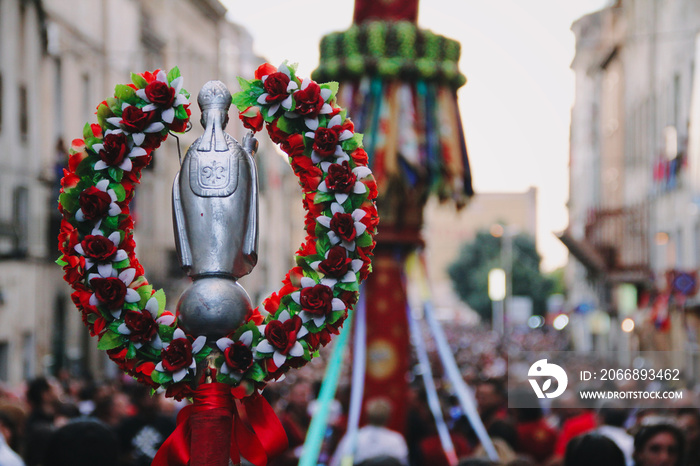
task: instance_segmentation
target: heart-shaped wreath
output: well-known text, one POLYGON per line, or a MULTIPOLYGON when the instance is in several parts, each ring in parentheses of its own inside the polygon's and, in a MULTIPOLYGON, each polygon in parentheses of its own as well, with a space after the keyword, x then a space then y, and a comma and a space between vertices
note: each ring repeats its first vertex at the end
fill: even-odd
POLYGON ((179 69, 132 74, 132 84, 115 86, 115 95, 97 106, 97 124, 86 124, 82 139, 72 141, 68 168, 64 170, 59 206, 63 216, 58 246, 62 254, 57 262, 65 271, 64 279, 74 288, 72 297, 92 335, 99 337, 98 345, 123 371, 154 388, 166 387, 166 395, 180 398, 192 395, 198 364, 212 353, 214 343, 220 351, 214 363, 216 380, 233 386, 235 397, 245 398, 291 369, 306 364, 339 328, 358 299, 359 283, 369 275, 378 217, 374 202, 377 192, 361 137, 335 100, 338 83, 321 84, 296 77, 294 67, 264 64, 256 70, 254 81, 238 79, 243 90, 232 97, 245 127, 257 132, 265 125, 271 138, 286 153, 302 187, 307 237, 296 254, 296 266, 287 273, 281 289, 264 300, 262 309, 256 308, 235 332, 215 342, 207 342, 204 336, 186 334, 179 326, 177 317, 166 309, 165 293, 148 284, 134 251, 133 227, 129 206, 143 168, 151 161, 151 154, 172 132, 184 132, 189 120, 189 94, 183 88, 179 69))

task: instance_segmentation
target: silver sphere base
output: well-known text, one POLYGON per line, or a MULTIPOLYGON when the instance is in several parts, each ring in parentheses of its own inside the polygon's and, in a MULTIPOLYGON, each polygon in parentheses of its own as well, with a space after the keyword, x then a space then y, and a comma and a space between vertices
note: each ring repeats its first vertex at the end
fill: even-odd
POLYGON ((202 277, 195 280, 181 295, 176 310, 180 325, 187 333, 195 337, 202 335, 206 336, 209 341, 223 337, 234 331, 245 322, 246 317, 252 310, 252 303, 245 289, 234 280, 221 277, 202 277))

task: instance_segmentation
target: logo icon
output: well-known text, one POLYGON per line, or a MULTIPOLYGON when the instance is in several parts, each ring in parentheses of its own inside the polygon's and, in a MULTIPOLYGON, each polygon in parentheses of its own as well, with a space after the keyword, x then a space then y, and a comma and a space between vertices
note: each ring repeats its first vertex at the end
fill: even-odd
POLYGON ((561 395, 566 389, 568 382, 568 377, 563 368, 556 364, 548 363, 546 359, 541 359, 531 365, 528 372, 528 377, 548 377, 540 388, 537 379, 528 379, 538 398, 555 398, 561 395), (550 388, 552 384, 552 378, 557 381, 557 388, 552 392, 547 392, 550 388))

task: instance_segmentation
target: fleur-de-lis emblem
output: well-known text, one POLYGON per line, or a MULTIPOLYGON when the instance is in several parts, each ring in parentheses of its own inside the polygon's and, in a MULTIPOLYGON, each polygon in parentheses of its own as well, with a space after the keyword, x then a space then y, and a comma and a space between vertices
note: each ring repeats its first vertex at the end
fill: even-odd
POLYGON ((224 166, 220 163, 216 161, 212 161, 211 164, 207 165, 202 168, 202 181, 204 185, 209 186, 217 186, 226 181, 226 170, 224 166))

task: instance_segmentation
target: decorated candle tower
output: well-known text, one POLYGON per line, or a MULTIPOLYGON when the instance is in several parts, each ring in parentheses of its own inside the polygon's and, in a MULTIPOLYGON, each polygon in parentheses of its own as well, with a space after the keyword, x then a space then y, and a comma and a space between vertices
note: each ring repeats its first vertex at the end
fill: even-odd
POLYGON ((456 90, 466 82, 457 65, 461 49, 458 42, 417 27, 418 0, 355 0, 354 25, 347 30, 325 36, 320 45, 320 65, 313 75, 315 79, 340 81, 339 101, 353 116, 356 127, 363 132, 369 163, 376 177, 379 194, 379 213, 382 220, 373 274, 367 282, 365 294, 368 317, 365 404, 376 398, 385 398, 393 405, 391 427, 403 431, 405 420, 409 341, 406 314, 406 295, 401 281, 406 254, 422 245, 420 233, 423 221, 422 210, 429 195, 454 202, 458 208, 464 206, 473 193, 465 140, 458 108, 456 90))

